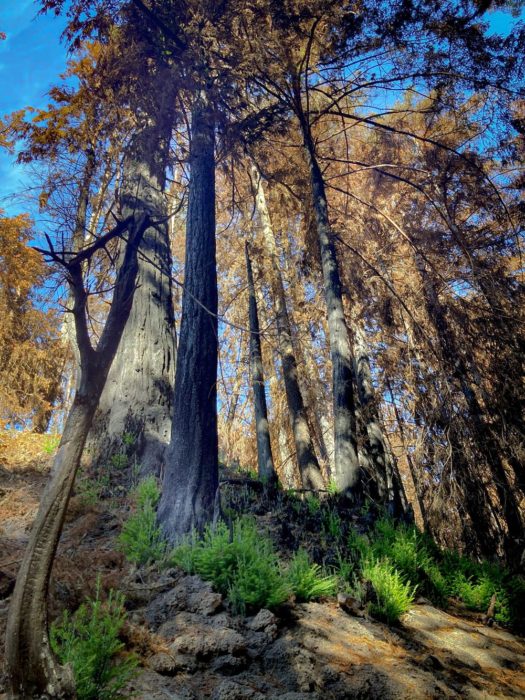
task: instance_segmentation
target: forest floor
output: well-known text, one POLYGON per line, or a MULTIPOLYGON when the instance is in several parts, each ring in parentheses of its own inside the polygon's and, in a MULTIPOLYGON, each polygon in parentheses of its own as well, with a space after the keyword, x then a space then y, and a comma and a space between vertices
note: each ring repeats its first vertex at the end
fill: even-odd
MULTIPOLYGON (((78 494, 72 499, 53 574, 50 611, 53 618, 66 608, 73 610, 88 596, 93 595, 99 575, 102 589, 117 588, 125 593, 130 617, 122 633, 127 645, 140 656, 140 670, 129 686, 129 696, 142 700, 265 700, 336 700, 348 698, 411 698, 525 698, 525 640, 500 627, 483 625, 483 616, 451 608, 445 613, 421 598, 395 628, 370 619, 363 611, 353 616, 339 607, 335 599, 289 606, 278 614, 263 610, 253 617, 232 615, 225 600, 206 583, 177 569, 134 569, 117 549, 116 540, 129 508, 124 489, 108 502, 78 494)), ((0 699, 2 691, 1 668, 7 610, 14 580, 40 497, 49 476, 50 446, 36 436, 0 446, 0 699)), ((262 528, 271 532, 277 526, 271 511, 255 514, 262 528)), ((237 493, 247 493, 235 486, 237 493)))

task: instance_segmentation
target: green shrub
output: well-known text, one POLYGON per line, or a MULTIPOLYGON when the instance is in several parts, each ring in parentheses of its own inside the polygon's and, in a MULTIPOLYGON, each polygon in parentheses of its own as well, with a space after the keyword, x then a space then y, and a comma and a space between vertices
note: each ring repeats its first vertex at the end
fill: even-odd
POLYGON ((162 560, 166 555, 167 547, 160 528, 157 523, 156 509, 155 507, 160 497, 160 493, 155 477, 149 477, 139 483, 134 493, 134 498, 136 510, 125 523, 119 538, 119 545, 128 560, 138 565, 144 565, 149 562, 162 560))
POLYGON ((326 489, 329 495, 334 496, 338 494, 339 492, 339 488, 335 479, 334 478, 330 478, 327 485, 326 489))
POLYGON ((255 522, 248 518, 242 518, 233 523, 231 530, 223 523, 219 523, 215 529, 207 528, 202 539, 194 538, 188 540, 177 547, 172 554, 172 562, 189 572, 198 574, 205 580, 212 582, 215 588, 229 597, 236 612, 244 613, 247 608, 274 607, 285 601, 291 593, 289 585, 282 573, 272 542, 269 537, 261 535, 257 530, 255 522))
POLYGON ((110 458, 110 462, 109 463, 111 468, 115 470, 120 470, 124 469, 128 466, 129 460, 128 456, 124 453, 121 452, 113 454, 110 458))
POLYGON ((308 512, 310 516, 315 516, 319 511, 321 507, 321 503, 319 498, 313 494, 308 494, 305 500, 307 507, 308 512))
POLYGON ((339 515, 335 510, 330 509, 323 512, 322 519, 322 528, 325 535, 338 542, 341 540, 343 532, 343 528, 341 519, 339 515))
POLYGON ((337 579, 333 576, 326 576, 319 565, 311 562, 307 552, 301 548, 294 556, 289 565, 286 576, 292 590, 296 596, 298 601, 307 601, 334 594, 337 587, 337 579))
POLYGON ((69 663, 73 670, 78 700, 112 700, 125 697, 120 692, 131 677, 138 662, 134 656, 120 657, 125 645, 117 638, 125 621, 124 600, 122 594, 111 591, 105 604, 99 598, 100 586, 97 581, 96 596, 82 605, 72 617, 65 611, 60 622, 54 623, 50 631, 51 647, 62 664, 69 663))
POLYGON ((446 577, 442 574, 439 564, 440 553, 428 536, 420 532, 416 527, 395 523, 391 518, 385 517, 378 520, 371 535, 370 552, 375 559, 388 559, 406 580, 418 585, 419 590, 430 597, 434 602, 443 604, 449 594, 449 585, 446 577))
POLYGON ((374 560, 370 559, 363 563, 362 574, 363 578, 371 583, 377 597, 377 602, 369 603, 369 610, 372 615, 391 624, 396 624, 404 613, 408 611, 414 600, 415 586, 411 586, 410 582, 405 582, 400 574, 388 560, 374 560))
POLYGON ((45 436, 42 447, 45 453, 49 455, 54 454, 58 448, 59 444, 60 444, 61 436, 56 434, 50 434, 45 436))
POLYGON ((228 597, 235 612, 244 615, 250 609, 273 608, 283 603, 292 594, 286 578, 282 577, 276 556, 268 552, 263 551, 261 556, 255 556, 251 553, 243 552, 237 562, 237 571, 228 590, 228 597))

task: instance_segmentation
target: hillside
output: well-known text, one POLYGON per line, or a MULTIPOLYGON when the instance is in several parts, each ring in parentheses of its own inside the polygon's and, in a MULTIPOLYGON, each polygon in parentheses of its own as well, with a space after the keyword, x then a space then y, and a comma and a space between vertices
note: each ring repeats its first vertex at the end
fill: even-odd
MULTIPOLYGON (((333 596, 302 604, 288 601, 273 612, 251 610, 247 616, 234 615, 227 600, 209 584, 175 567, 160 569, 156 566, 133 567, 119 550, 117 538, 130 512, 126 486, 117 480, 105 485, 107 492, 93 496, 94 484, 82 475, 73 498, 55 564, 51 589, 51 616, 56 619, 65 608, 74 611, 86 597, 94 595, 98 575, 103 596, 112 588, 124 592, 128 619, 120 633, 127 650, 139 654, 138 672, 122 696, 148 700, 167 698, 182 700, 264 700, 336 700, 346 698, 517 698, 525 696, 525 641, 497 624, 486 625, 482 613, 469 612, 452 600, 447 611, 434 607, 421 596, 395 627, 370 618, 365 606, 356 605, 354 599, 333 596)), ((3 644, 6 613, 13 580, 41 494, 48 478, 51 447, 48 437, 28 436, 4 445, 0 475, 0 632, 3 644)), ((253 493, 250 480, 228 474, 224 491, 230 510, 250 511, 261 534, 270 532, 278 550, 320 546, 318 537, 309 532, 304 514, 295 518, 282 497, 271 501, 253 493)), ((358 527, 365 527, 369 514, 354 515, 358 527)))

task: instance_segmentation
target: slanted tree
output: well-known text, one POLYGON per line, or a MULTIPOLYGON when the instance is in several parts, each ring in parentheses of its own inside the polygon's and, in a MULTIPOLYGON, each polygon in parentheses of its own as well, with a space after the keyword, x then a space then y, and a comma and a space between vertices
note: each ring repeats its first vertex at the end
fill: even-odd
POLYGON ((260 329, 253 273, 248 243, 246 243, 245 251, 249 300, 250 355, 250 366, 254 399, 255 426, 257 442, 258 466, 258 476, 264 482, 270 484, 276 480, 276 475, 273 460, 269 429, 263 363, 261 346, 260 329))
POLYGON ((274 299, 277 332, 282 365, 283 376, 300 474, 304 488, 313 489, 323 489, 324 482, 314 448, 299 382, 297 363, 292 340, 292 331, 287 307, 287 303, 274 234, 263 188, 262 178, 254 166, 252 172, 255 183, 255 191, 256 206, 261 222, 261 239, 267 262, 267 268, 274 299))
POLYGON ((50 574, 63 525, 70 496, 86 440, 109 369, 116 352, 132 303, 137 272, 137 249, 145 229, 151 222, 142 215, 136 218, 131 217, 118 224, 116 228, 77 254, 59 254, 52 250, 47 252, 53 261, 65 268, 75 302, 73 311, 81 362, 80 382, 67 420, 54 462, 51 479, 43 495, 18 574, 8 613, 6 644, 6 663, 9 697, 18 700, 34 697, 65 698, 74 697, 74 685, 69 667, 60 667, 53 656, 48 635, 48 611, 47 600, 50 574), (81 265, 115 235, 127 231, 126 250, 117 276, 111 307, 103 332, 96 347, 92 345, 89 333, 86 303, 87 297, 81 265))

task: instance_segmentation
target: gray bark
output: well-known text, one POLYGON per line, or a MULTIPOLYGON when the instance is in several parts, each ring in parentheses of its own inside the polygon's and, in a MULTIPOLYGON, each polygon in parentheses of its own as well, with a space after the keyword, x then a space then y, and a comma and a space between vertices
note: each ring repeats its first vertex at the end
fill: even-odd
POLYGON ((51 652, 48 634, 47 605, 49 578, 62 529, 70 496, 88 433, 112 360, 115 355, 132 303, 137 271, 137 246, 146 224, 146 218, 128 222, 129 242, 117 278, 113 300, 106 324, 97 348, 92 347, 87 326, 86 309, 87 298, 82 279, 82 264, 78 257, 66 265, 74 298, 73 312, 81 364, 80 382, 64 430, 53 466, 51 480, 42 498, 16 582, 7 620, 6 651, 6 664, 9 700, 24 700, 35 697, 58 698, 70 698, 75 696, 73 680, 69 668, 60 668, 51 652))
POLYGON ((362 328, 357 322, 354 326, 354 352, 355 372, 358 392, 360 415, 367 437, 360 456, 364 464, 365 470, 372 474, 378 492, 379 500, 387 505, 393 515, 399 515, 404 509, 402 504, 404 496, 401 492, 402 486, 393 457, 386 440, 381 424, 375 390, 373 384, 367 342, 362 328))
POLYGON ((269 272, 276 314, 276 321, 279 345, 282 362, 283 376, 300 472, 303 487, 310 489, 324 489, 324 482, 315 453, 311 434, 307 419, 305 406, 299 383, 297 363, 293 346, 291 326, 288 313, 285 293, 274 236, 261 179, 255 165, 252 170, 257 187, 256 194, 256 206, 261 220, 262 236, 264 251, 270 265, 269 272))
POLYGON ((313 206, 321 256, 329 335, 330 350, 333 372, 334 440, 334 480, 340 492, 354 492, 358 489, 361 473, 357 449, 353 366, 352 350, 344 312, 339 267, 328 214, 328 208, 323 177, 316 156, 314 143, 304 113, 299 109, 300 123, 303 135, 305 152, 310 173, 313 206))
POLYGON ((250 356, 250 365, 253 391, 254 395, 254 405, 258 460, 258 474, 260 479, 269 483, 274 482, 276 478, 271 446, 266 399, 259 322, 252 268, 249 252, 248 243, 245 248, 249 299, 250 356))
POLYGON ((160 104, 152 104, 152 113, 143 116, 144 123, 133 137, 124 158, 123 179, 120 197, 120 204, 123 217, 145 213, 158 222, 145 231, 140 250, 137 288, 132 309, 121 342, 102 395, 88 443, 93 462, 100 465, 114 452, 121 449, 123 433, 130 433, 136 438, 133 447, 134 458, 140 465, 142 474, 161 474, 170 437, 174 378, 176 355, 171 273, 171 257, 168 230, 166 200, 164 194, 172 124, 172 109, 173 93, 169 86, 173 81, 168 72, 160 72, 157 77, 164 93, 160 104))
POLYGON ((218 488, 218 452, 216 388, 218 359, 217 286, 215 229, 215 196, 214 117, 206 102, 205 96, 201 95, 195 103, 192 114, 190 157, 190 178, 186 233, 185 275, 176 372, 172 435, 163 484, 163 491, 158 510, 159 521, 168 539, 174 542, 195 529, 200 532, 213 519, 218 488))

